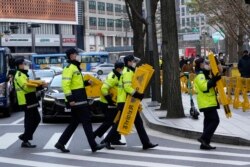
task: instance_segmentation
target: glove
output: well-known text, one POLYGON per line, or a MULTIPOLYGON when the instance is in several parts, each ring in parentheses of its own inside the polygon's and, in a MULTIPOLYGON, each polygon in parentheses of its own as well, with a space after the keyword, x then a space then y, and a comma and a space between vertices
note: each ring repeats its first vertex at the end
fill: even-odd
POLYGON ((111 106, 115 106, 115 104, 112 99, 110 95, 105 95, 107 96, 104 96, 107 101, 108 101, 108 105, 111 106))
POLYGON ((132 97, 137 98, 141 100, 144 98, 144 94, 140 93, 136 91, 132 96, 132 97))
POLYGON ((215 77, 214 75, 212 78, 212 79, 209 80, 207 84, 207 88, 210 89, 211 87, 215 87, 216 86, 216 82, 221 79, 221 76, 218 72, 215 77))
POLYGON ((216 76, 212 77, 212 79, 215 83, 219 80, 221 79, 221 75, 218 73, 217 72, 216 76))

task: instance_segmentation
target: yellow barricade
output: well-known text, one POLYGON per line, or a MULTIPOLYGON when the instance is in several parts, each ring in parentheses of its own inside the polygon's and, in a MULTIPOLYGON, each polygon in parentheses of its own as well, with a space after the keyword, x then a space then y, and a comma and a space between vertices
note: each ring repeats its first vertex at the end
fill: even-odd
POLYGON ((90 98, 100 97, 101 93, 101 88, 102 84, 103 84, 101 80, 98 79, 91 75, 87 74, 85 75, 84 76, 84 80, 91 80, 93 84, 89 86, 88 86, 85 88, 86 90, 87 97, 90 98))
POLYGON ((28 82, 26 84, 27 86, 32 87, 38 87, 44 84, 45 82, 41 80, 28 80, 28 82))
POLYGON ((243 97, 242 108, 244 113, 247 109, 250 109, 250 104, 248 99, 248 95, 247 95, 249 88, 248 90, 248 85, 247 84, 249 79, 245 78, 242 78, 242 93, 243 97))
MULTIPOLYGON (((140 100, 136 98, 134 98, 130 95, 128 95, 126 100, 124 108, 119 122, 117 131, 121 134, 126 135, 127 135, 131 132, 134 122, 135 118, 137 114, 140 103, 140 100)), ((149 65, 143 65, 137 68, 133 77, 132 84, 133 88, 135 88, 138 92, 143 93, 149 82, 152 76, 154 71, 152 67, 149 65)))
POLYGON ((234 95, 233 108, 237 109, 241 107, 242 107, 242 102, 240 100, 240 93, 242 90, 242 79, 241 77, 237 77, 236 85, 234 93, 234 95))
MULTIPOLYGON (((218 81, 217 80, 216 86, 219 96, 221 104, 224 106, 225 113, 227 118, 232 117, 232 114, 229 107, 229 103, 227 97, 225 93, 223 84, 222 79, 218 81)), ((214 54, 211 51, 208 56, 210 63, 210 65, 213 75, 217 75, 219 72, 219 70, 217 66, 214 54)))

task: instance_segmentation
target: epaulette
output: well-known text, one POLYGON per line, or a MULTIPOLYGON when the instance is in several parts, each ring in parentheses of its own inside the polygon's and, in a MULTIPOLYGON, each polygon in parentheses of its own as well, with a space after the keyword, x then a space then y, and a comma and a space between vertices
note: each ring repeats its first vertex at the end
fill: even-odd
POLYGON ((72 64, 69 64, 65 67, 68 68, 70 68, 68 67, 72 64))
POLYGON ((115 78, 115 74, 113 74, 112 76, 113 80, 115 78))

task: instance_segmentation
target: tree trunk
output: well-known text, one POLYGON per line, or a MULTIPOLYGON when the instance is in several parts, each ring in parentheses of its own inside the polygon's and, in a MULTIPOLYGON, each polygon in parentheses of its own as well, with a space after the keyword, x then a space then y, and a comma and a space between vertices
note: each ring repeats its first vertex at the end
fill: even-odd
POLYGON ((152 12, 152 16, 153 32, 153 36, 152 34, 153 40, 153 58, 151 58, 153 67, 154 67, 155 71, 152 79, 154 80, 152 87, 152 101, 156 101, 161 102, 161 90, 160 73, 159 59, 158 50, 157 35, 156 30, 155 15, 156 13, 158 0, 153 0, 152 2, 151 0, 152 12))
POLYGON ((243 43, 244 45, 243 38, 243 30, 241 25, 239 25, 239 31, 237 43, 238 51, 237 63, 238 61, 242 56, 243 54, 243 43))
POLYGON ((176 19, 175 0, 161 0, 161 15, 162 37, 162 51, 163 65, 164 63, 163 70, 163 96, 162 100, 161 109, 167 109, 167 118, 176 118, 185 117, 184 113, 180 85, 179 62, 178 49, 177 26, 176 19))

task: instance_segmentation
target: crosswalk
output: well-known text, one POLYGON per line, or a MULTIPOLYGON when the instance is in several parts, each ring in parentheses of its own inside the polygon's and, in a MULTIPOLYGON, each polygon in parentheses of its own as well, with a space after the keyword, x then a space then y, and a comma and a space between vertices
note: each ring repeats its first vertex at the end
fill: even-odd
MULTIPOLYGON (((31 156, 42 157, 41 159, 52 159, 52 161, 44 162, 41 160, 37 160, 22 158, 5 157, 0 154, 0 164, 7 164, 36 167, 73 167, 83 166, 81 162, 103 164, 116 166, 130 166, 153 167, 172 167, 207 166, 215 167, 218 166, 250 166, 250 152, 245 150, 239 151, 240 149, 234 152, 232 151, 229 152, 225 150, 205 151, 195 148, 191 149, 185 148, 179 148, 171 146, 159 146, 151 150, 143 151, 140 146, 136 146, 118 147, 114 150, 103 149, 93 154, 90 149, 86 149, 80 150, 82 154, 71 153, 69 154, 61 153, 57 150, 55 150, 54 145, 61 135, 62 133, 57 132, 46 136, 47 140, 42 142, 45 144, 34 151, 27 153, 31 156), (76 160, 80 163, 75 164, 69 163, 76 160)), ((22 133, 15 132, 11 133, 5 133, 0 136, 0 151, 8 149, 18 141, 18 136, 22 133)), ((76 137, 73 135, 66 147, 69 147, 70 144, 74 144, 72 138, 76 137)), ((122 137, 123 142, 126 142, 126 138, 122 137)))

